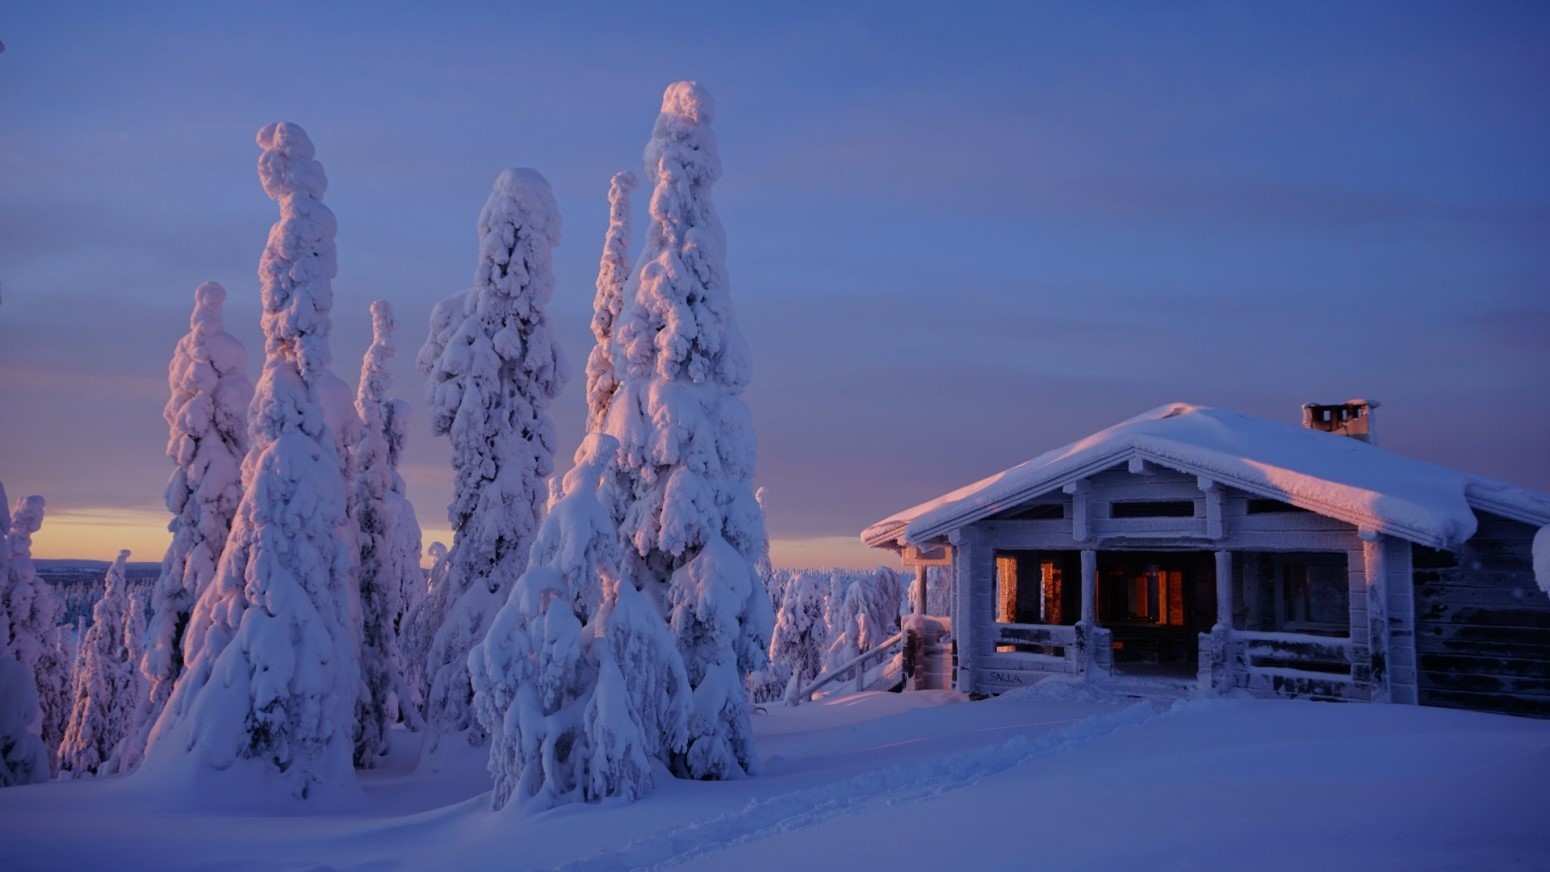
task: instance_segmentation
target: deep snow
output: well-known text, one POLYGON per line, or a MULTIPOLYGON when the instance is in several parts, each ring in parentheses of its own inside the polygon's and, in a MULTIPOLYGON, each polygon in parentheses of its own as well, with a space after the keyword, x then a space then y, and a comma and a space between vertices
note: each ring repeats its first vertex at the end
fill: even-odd
POLYGON ((242 812, 212 810, 209 799, 159 794, 119 776, 0 790, 0 833, 8 869, 532 868, 613 869, 676 865, 701 869, 952 868, 1211 868, 1550 869, 1542 800, 1550 766, 1550 723, 1470 712, 1405 706, 1218 699, 1174 702, 1128 699, 1074 684, 1048 683, 999 698, 971 703, 955 693, 869 694, 755 714, 753 723, 764 776, 710 784, 661 779, 658 790, 635 804, 574 805, 535 815, 488 811, 488 779, 426 781, 412 774, 416 737, 397 732, 394 756, 383 769, 362 774, 363 794, 356 807, 315 814, 303 803, 242 812))

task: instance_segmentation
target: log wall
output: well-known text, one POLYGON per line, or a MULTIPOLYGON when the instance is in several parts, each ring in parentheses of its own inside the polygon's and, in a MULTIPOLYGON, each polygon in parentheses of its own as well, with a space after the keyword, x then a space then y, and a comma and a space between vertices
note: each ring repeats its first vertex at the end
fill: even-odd
POLYGON ((1532 572, 1531 547, 1535 529, 1529 525, 1481 513, 1478 533, 1456 552, 1441 552, 1415 545, 1412 552, 1415 610, 1415 639, 1419 700, 1421 704, 1550 717, 1550 597, 1538 587, 1532 572))

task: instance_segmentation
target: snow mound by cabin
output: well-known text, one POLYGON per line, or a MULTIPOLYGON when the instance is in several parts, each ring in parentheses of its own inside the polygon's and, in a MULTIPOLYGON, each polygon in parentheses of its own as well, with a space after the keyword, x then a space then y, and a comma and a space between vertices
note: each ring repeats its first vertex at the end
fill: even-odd
POLYGON ((921 544, 951 528, 979 519, 1135 457, 1213 479, 1262 497, 1276 499, 1374 531, 1435 547, 1455 547, 1475 533, 1477 508, 1536 524, 1550 523, 1550 495, 1471 475, 1384 450, 1358 440, 1233 411, 1178 403, 1162 406, 874 524, 860 534, 866 545, 921 544))

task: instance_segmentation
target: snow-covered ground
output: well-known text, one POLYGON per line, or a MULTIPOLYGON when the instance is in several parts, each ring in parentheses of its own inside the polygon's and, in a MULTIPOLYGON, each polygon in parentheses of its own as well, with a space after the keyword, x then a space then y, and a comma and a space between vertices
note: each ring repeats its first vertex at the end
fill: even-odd
POLYGON ((0 865, 7 869, 339 868, 344 869, 616 869, 667 866, 706 869, 1058 868, 1063 869, 1550 869, 1550 838, 1545 799, 1550 781, 1550 723, 1467 712, 1403 706, 1244 700, 1152 701, 1112 696, 1077 685, 1050 683, 991 700, 971 702, 954 693, 868 694, 757 714, 753 721, 765 773, 759 778, 711 784, 664 780, 638 803, 567 806, 540 815, 488 811, 488 779, 476 770, 466 777, 427 780, 409 772, 414 736, 398 733, 393 766, 363 775, 364 792, 348 808, 320 814, 278 809, 241 812, 215 810, 220 803, 158 794, 148 785, 117 777, 0 790, 0 865))

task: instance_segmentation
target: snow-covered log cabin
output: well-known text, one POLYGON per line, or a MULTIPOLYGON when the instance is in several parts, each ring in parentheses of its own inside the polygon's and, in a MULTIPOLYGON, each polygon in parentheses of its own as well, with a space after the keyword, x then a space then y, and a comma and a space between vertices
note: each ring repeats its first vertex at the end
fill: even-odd
POLYGON ((866 545, 896 552, 924 578, 925 565, 950 566, 952 615, 915 618, 911 626, 945 628, 952 644, 935 646, 953 660, 933 670, 965 692, 998 693, 1059 673, 1194 692, 1242 689, 1260 695, 1428 704, 1550 716, 1550 599, 1533 574, 1534 537, 1550 522, 1550 494, 1491 481, 1389 452, 1370 444, 1371 403, 1352 403, 1305 407, 1303 428, 1240 413, 1182 404, 1161 407, 876 523, 861 533, 866 545))

